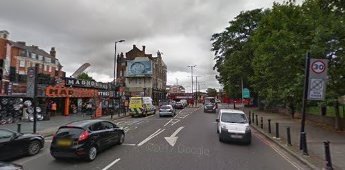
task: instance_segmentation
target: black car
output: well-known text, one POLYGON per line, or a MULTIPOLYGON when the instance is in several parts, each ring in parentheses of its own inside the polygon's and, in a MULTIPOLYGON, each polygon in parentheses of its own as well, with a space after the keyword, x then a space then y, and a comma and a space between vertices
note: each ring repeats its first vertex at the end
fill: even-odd
POLYGON ((7 162, 0 162, 0 169, 3 170, 23 170, 23 166, 21 165, 16 164, 7 162))
POLYGON ((92 162, 97 156, 98 152, 117 144, 123 144, 125 136, 124 130, 118 127, 118 126, 111 122, 103 120, 84 120, 82 121, 74 122, 64 126, 60 127, 54 136, 51 145, 50 152, 52 156, 56 159, 67 158, 84 158, 92 162))
POLYGON ((20 156, 29 155, 36 155, 44 146, 44 137, 38 134, 27 134, 19 133, 6 129, 0 129, 0 160, 10 160, 16 158, 20 156))
POLYGON ((212 102, 208 103, 205 103, 204 106, 204 111, 205 113, 209 112, 216 113, 216 111, 218 107, 216 103, 210 103, 212 102))

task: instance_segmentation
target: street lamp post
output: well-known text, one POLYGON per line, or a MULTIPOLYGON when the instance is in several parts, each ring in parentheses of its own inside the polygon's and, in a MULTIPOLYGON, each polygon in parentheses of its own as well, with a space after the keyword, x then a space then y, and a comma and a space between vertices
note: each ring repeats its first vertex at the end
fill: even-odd
POLYGON ((191 72, 192 84, 191 92, 192 94, 193 104, 194 106, 194 97, 193 90, 194 86, 193 83, 194 85, 193 80, 193 68, 197 67, 195 66, 197 65, 190 65, 186 67, 190 67, 191 68, 191 72))

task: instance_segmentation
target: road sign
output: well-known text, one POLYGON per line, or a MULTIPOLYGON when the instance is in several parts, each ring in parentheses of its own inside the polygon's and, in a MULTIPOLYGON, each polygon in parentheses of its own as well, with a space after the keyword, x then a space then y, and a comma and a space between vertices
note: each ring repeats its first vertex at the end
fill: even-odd
POLYGON ((309 77, 308 79, 309 83, 308 90, 308 94, 307 99, 310 100, 324 100, 326 92, 327 71, 328 64, 327 66, 328 60, 326 59, 311 59, 310 62, 309 77))
POLYGON ((250 92, 248 88, 244 88, 242 94, 244 99, 245 98, 250 98, 250 92))

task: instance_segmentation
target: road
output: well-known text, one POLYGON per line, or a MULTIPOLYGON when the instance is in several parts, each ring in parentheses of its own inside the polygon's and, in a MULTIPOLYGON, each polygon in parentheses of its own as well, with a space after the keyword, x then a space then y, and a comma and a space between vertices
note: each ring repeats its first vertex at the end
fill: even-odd
POLYGON ((195 169, 201 170, 216 169, 250 169, 261 170, 276 169, 308 169, 296 160, 285 153, 272 143, 266 139, 257 132, 253 130, 252 144, 250 146, 234 143, 222 143, 218 141, 218 136, 216 132, 216 114, 212 113, 203 113, 202 108, 187 108, 179 111, 178 115, 173 118, 169 117, 165 117, 161 118, 156 115, 144 118, 133 118, 127 117, 122 119, 116 120, 117 124, 125 129, 126 133, 126 139, 125 144, 113 147, 99 154, 94 162, 89 162, 77 160, 58 161, 51 157, 49 150, 49 144, 51 139, 47 138, 45 148, 37 155, 33 157, 26 157, 19 159, 13 162, 23 165, 26 170, 38 170, 42 169, 46 170, 65 169, 95 170, 126 169, 150 169, 165 170, 186 169, 190 170, 195 169))

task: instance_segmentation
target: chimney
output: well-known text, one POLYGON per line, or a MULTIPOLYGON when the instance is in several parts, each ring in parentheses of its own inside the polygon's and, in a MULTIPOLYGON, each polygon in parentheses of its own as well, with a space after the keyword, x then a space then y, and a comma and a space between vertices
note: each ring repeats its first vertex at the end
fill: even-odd
POLYGON ((50 51, 50 55, 55 58, 56 56, 56 54, 55 47, 52 47, 50 51))
POLYGON ((161 58, 161 53, 158 49, 157 53, 157 57, 161 58))
POLYGON ((5 30, 1 30, 0 33, 0 38, 4 39, 8 39, 9 35, 9 32, 5 30))
POLYGON ((133 45, 133 49, 136 48, 136 45, 133 45))
POLYGON ((142 46, 142 50, 145 54, 145 46, 142 46))

